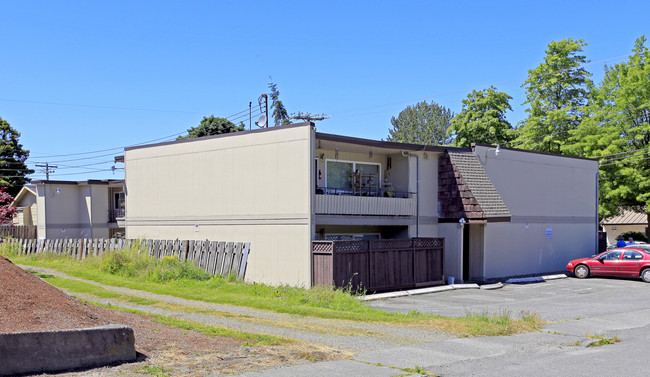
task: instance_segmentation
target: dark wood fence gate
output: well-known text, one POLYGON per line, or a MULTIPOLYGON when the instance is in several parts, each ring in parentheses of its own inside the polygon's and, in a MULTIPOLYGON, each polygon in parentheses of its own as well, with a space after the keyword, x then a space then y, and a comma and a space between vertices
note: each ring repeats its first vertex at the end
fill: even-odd
POLYGON ((337 287, 349 287, 354 291, 361 289, 372 292, 431 286, 443 284, 444 280, 444 238, 415 238, 410 239, 361 240, 357 241, 314 241, 312 245, 313 271, 313 285, 333 285, 337 287))

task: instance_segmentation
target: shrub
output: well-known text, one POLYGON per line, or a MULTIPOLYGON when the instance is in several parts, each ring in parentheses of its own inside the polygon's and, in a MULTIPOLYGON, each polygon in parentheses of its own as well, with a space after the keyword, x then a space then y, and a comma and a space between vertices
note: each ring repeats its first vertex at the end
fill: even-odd
POLYGON ((623 238, 626 242, 631 237, 633 240, 638 241, 647 242, 648 240, 645 234, 641 232, 635 231, 630 231, 622 233, 618 236, 623 238))

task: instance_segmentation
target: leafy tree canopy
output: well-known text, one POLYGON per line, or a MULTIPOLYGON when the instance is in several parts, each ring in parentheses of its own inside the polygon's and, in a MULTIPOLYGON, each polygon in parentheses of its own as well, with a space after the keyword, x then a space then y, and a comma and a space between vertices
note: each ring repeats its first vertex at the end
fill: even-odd
POLYGON ((453 113, 448 109, 435 103, 428 104, 425 100, 413 106, 409 106, 400 112, 397 118, 393 117, 391 119, 392 129, 389 129, 388 141, 429 145, 449 145, 452 140, 447 131, 451 124, 453 113))
POLYGON ((11 127, 9 123, 0 117, 0 169, 2 169, 0 176, 0 187, 7 187, 6 191, 12 196, 16 195, 20 190, 23 185, 31 181, 26 175, 34 173, 34 170, 28 169, 26 163, 29 156, 29 151, 24 149, 19 142, 20 133, 11 127))
POLYGON ((216 117, 212 116, 203 118, 199 126, 188 129, 188 136, 179 136, 176 140, 188 139, 234 132, 243 131, 244 127, 243 123, 238 126, 224 118, 216 117))
POLYGON ((271 101, 272 116, 274 120, 275 126, 287 125, 291 123, 288 113, 281 100, 279 100, 279 92, 277 88, 277 84, 271 82, 268 85, 271 91, 270 97, 272 102, 271 101))
POLYGON ((448 134, 455 136, 453 143, 454 146, 469 148, 474 141, 478 143, 497 144, 503 145, 511 141, 514 137, 513 127, 505 118, 505 112, 512 109, 509 103, 512 97, 505 93, 497 91, 493 86, 487 89, 478 91, 474 90, 462 102, 463 104, 461 112, 454 117, 448 130, 448 134))
POLYGON ((8 225, 12 224, 15 215, 16 207, 9 206, 14 201, 14 196, 10 195, 7 191, 7 187, 0 187, 0 225, 8 225))
POLYGON ((645 45, 646 39, 644 35, 636 41, 633 52, 628 61, 605 68, 605 76, 601 84, 593 90, 591 103, 585 108, 586 117, 577 129, 572 132, 571 143, 565 148, 572 153, 592 157, 601 157, 600 174, 600 216, 605 217, 617 214, 621 207, 642 207, 650 215, 650 85, 650 52, 645 45))
POLYGON ((522 86, 526 88, 527 101, 523 104, 529 104, 531 108, 525 109, 529 116, 520 123, 515 143, 521 148, 553 153, 563 153, 563 147, 569 137, 569 132, 579 125, 583 116, 583 106, 587 105, 588 96, 593 82, 588 78, 592 75, 580 66, 588 61, 585 56, 581 54, 586 43, 582 40, 566 39, 558 42, 553 41, 548 46, 544 60, 537 68, 528 71, 529 77, 522 86))

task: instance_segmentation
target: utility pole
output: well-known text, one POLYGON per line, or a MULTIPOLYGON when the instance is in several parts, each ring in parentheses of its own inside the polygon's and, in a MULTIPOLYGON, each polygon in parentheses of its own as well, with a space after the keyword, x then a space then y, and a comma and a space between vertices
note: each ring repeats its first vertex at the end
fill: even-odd
POLYGON ((38 164, 34 165, 37 167, 42 167, 46 169, 42 172, 45 172, 46 176, 46 180, 50 181, 49 180, 49 174, 55 172, 55 171, 51 169, 55 169, 59 167, 56 165, 50 165, 50 164, 46 162, 43 166, 43 164, 38 164))

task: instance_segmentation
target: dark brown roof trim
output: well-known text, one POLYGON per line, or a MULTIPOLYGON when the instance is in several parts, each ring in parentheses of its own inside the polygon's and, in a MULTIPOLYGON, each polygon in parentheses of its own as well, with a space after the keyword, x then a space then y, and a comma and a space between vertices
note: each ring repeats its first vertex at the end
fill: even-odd
POLYGON ((30 183, 33 184, 49 184, 70 185, 79 185, 83 184, 96 185, 124 184, 124 180, 91 180, 84 181, 75 181, 53 180, 35 180, 30 183))
POLYGON ((304 123, 299 123, 282 126, 273 127, 257 129, 253 130, 235 132, 231 133, 208 136, 197 138, 179 140, 167 142, 128 147, 124 149, 125 151, 155 147, 174 144, 179 144, 191 142, 200 141, 219 138, 252 133, 257 133, 275 131, 279 129, 293 128, 300 127, 310 126, 312 124, 309 122, 302 122, 304 123))
POLYGON ((121 156, 115 156, 114 158, 114 162, 117 163, 124 163, 124 155, 119 155, 121 156))
MULTIPOLYGON (((331 134, 322 133, 316 132, 316 139, 345 143, 363 145, 381 148, 399 149, 415 151, 432 152, 443 152, 449 147, 443 146, 434 146, 413 144, 374 140, 331 134)), ((462 149, 465 151, 469 151, 469 149, 462 149)))
MULTIPOLYGON (((527 150, 514 148, 509 148, 501 146, 501 150, 508 150, 520 152, 524 152, 533 154, 537 154, 551 156, 569 158, 583 160, 598 161, 598 158, 589 158, 576 156, 556 154, 552 153, 535 151, 531 150, 527 150)), ((494 145, 479 143, 471 143, 473 152, 475 146, 479 146, 493 148, 497 147, 494 145)))

